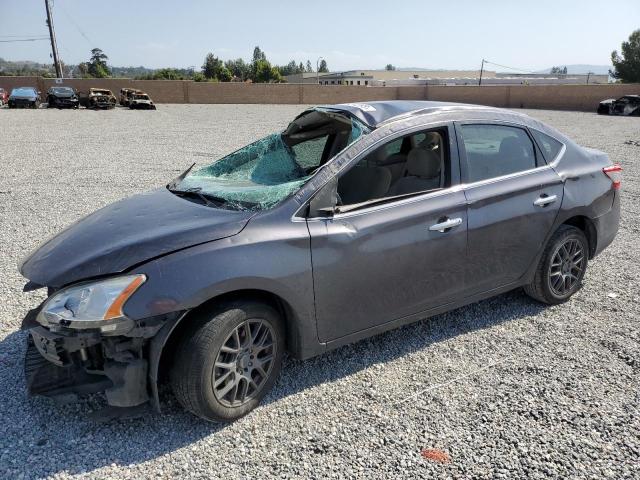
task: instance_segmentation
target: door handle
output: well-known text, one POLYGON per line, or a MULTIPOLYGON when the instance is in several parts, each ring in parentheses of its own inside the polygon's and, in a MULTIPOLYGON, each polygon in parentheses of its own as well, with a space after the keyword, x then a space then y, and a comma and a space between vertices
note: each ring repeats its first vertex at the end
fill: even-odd
POLYGON ((430 231, 437 231, 443 234, 447 230, 458 226, 462 224, 462 218, 454 218, 452 219, 447 219, 446 221, 432 225, 429 228, 430 231))
POLYGON ((549 196, 543 195, 545 196, 541 196, 532 203, 536 206, 543 206, 543 207, 549 204, 554 203, 557 199, 557 195, 553 195, 549 196))

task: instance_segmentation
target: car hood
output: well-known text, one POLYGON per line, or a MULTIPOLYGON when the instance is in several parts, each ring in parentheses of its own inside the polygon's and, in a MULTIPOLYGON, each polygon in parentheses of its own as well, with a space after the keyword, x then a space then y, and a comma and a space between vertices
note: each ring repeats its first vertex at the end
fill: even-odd
POLYGON ((615 102, 616 99, 605 99, 607 100, 603 100, 598 103, 602 104, 609 104, 615 102))
POLYGON ((23 260, 19 268, 21 274, 35 284, 52 287, 59 287, 82 279, 121 272, 141 262, 185 248, 235 235, 241 231, 255 212, 217 209, 198 204, 176 196, 164 188, 125 199, 107 206, 85 217, 47 241, 23 260))

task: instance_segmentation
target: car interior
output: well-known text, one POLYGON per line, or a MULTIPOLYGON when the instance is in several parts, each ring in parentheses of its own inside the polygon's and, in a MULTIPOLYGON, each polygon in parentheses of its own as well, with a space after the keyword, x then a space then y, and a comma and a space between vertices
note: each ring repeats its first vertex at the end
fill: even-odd
POLYGON ((435 129, 404 136, 382 146, 373 151, 340 177, 338 184, 338 194, 342 205, 359 204, 373 200, 438 190, 444 188, 450 183, 450 175, 448 163, 448 146, 446 129, 435 129))

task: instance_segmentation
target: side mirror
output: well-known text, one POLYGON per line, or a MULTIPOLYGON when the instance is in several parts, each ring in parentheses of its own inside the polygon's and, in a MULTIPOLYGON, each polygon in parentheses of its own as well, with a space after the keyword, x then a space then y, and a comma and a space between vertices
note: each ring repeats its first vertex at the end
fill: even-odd
POLYGON ((337 192, 338 180, 334 177, 326 184, 322 188, 311 200, 309 204, 309 217, 332 217, 335 212, 338 201, 338 196, 337 192))

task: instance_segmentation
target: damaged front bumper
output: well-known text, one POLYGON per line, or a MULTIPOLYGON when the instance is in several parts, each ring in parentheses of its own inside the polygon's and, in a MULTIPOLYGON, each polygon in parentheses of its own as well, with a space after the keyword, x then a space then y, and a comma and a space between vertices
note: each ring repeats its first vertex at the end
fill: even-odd
POLYGON ((28 392, 32 395, 46 396, 65 403, 76 399, 80 395, 103 392, 109 405, 113 407, 136 407, 149 402, 159 411, 159 405, 156 382, 160 350, 152 345, 157 334, 165 327, 171 329, 181 315, 177 313, 147 319, 137 322, 135 327, 125 335, 107 336, 97 330, 74 330, 62 327, 52 327, 36 326, 29 329, 25 359, 25 375, 28 392))

